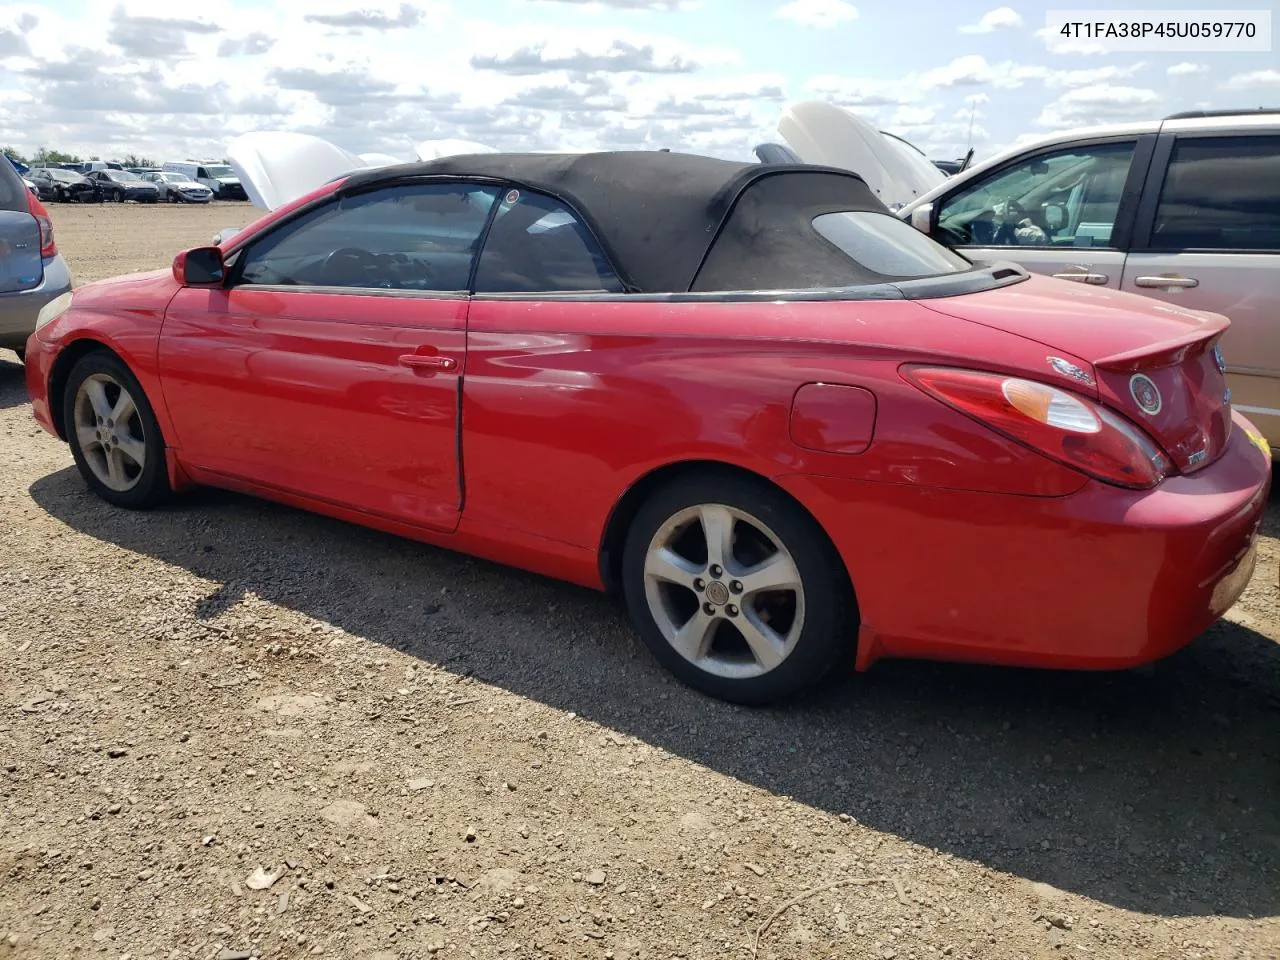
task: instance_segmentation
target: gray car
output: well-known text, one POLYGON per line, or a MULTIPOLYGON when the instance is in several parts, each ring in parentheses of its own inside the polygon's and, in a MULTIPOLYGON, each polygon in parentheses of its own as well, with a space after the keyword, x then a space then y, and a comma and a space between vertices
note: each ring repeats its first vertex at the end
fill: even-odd
POLYGON ((148 171, 140 174, 141 178, 156 185, 160 192, 161 200, 169 202, 184 202, 207 203, 213 200, 213 192, 210 188, 191 179, 182 173, 161 171, 148 171))
POLYGON ((43 205, 27 188, 23 180, 7 159, 0 159, 0 348, 11 348, 22 358, 27 339, 37 325, 37 319, 43 307, 72 289, 72 281, 68 267, 57 251, 51 219, 43 205))

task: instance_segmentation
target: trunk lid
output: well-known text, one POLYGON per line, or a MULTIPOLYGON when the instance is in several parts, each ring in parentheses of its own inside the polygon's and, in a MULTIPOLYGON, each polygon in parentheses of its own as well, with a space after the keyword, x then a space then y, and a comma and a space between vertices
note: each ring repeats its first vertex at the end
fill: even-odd
POLYGON ((39 286, 43 279, 43 262, 41 256, 41 242, 39 224, 29 212, 0 209, 0 294, 15 293, 33 289, 39 286))
POLYGON ((1213 462, 1224 451, 1232 427, 1230 399, 1218 344, 1230 321, 1218 314, 1186 310, 1153 299, 1034 276, 1023 283, 995 291, 918 302, 934 311, 1042 343, 1049 355, 1080 364, 1094 375, 1095 386, 1080 388, 1135 423, 1160 444, 1181 473, 1191 473, 1213 462))

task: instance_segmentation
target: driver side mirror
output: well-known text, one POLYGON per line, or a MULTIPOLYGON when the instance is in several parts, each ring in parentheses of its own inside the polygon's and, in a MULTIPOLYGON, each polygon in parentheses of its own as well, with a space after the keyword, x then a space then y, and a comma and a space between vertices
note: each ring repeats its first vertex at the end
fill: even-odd
POLYGON ((933 225, 934 204, 930 202, 919 205, 910 213, 910 225, 926 235, 931 232, 933 225))
POLYGON ((173 275, 176 281, 184 286, 199 285, 213 285, 222 283, 225 276, 225 265, 221 250, 215 246, 194 248, 180 253, 175 257, 172 266, 173 275))

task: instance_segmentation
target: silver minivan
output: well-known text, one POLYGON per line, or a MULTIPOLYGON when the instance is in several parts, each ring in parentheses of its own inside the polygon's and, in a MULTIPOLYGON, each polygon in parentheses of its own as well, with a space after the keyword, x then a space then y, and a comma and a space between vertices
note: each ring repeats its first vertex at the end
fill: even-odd
POLYGON ((1275 451, 1280 449, 1280 109, 1276 110, 1195 111, 1148 122, 1065 131, 1013 149, 951 177, 897 211, 914 226, 974 260, 1012 260, 1033 271, 1076 282, 1135 292, 1184 307, 1223 313, 1233 322, 1222 342, 1233 404, 1255 422, 1275 451))

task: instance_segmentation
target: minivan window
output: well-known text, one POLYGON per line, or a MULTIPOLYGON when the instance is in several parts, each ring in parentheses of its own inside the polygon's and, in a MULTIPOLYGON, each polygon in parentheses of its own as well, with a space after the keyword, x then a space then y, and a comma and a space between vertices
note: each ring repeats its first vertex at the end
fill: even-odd
POLYGON ((1152 250, 1280 251, 1280 135, 1181 138, 1174 146, 1157 208, 1150 245, 1152 250))
POLYGON ((937 221, 938 239, 951 245, 1066 247, 1104 247, 1112 245, 1112 232, 1137 141, 1072 148, 1038 155, 1007 167, 957 190, 939 204, 937 221))

